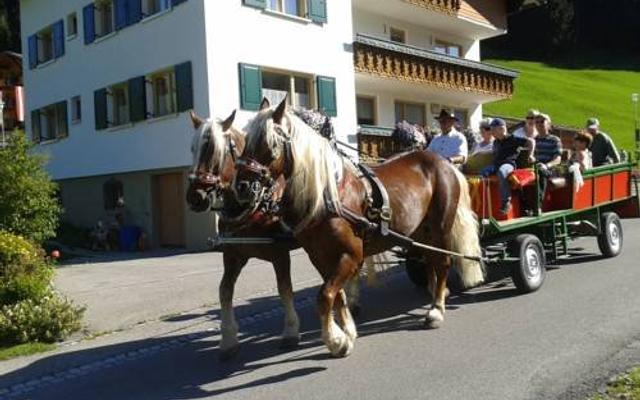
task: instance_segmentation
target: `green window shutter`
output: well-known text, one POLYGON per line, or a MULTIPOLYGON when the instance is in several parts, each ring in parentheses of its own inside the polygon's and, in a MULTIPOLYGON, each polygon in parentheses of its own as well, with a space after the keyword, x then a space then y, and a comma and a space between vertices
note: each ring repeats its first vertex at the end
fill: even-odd
POLYGON ((309 17, 312 21, 320 23, 327 23, 327 17, 326 0, 309 0, 309 17))
POLYGON ((107 89, 105 88, 94 91, 94 104, 95 122, 96 130, 102 130, 108 128, 107 109, 107 89))
POLYGON ((243 4, 247 6, 258 8, 262 8, 262 9, 266 8, 266 0, 243 0, 243 4))
POLYGON ((64 138, 68 137, 68 114, 67 101, 57 103, 55 106, 56 108, 57 128, 56 133, 56 138, 64 138))
POLYGON ((146 119, 147 115, 146 94, 146 80, 144 75, 139 77, 133 78, 128 81, 129 106, 130 118, 130 122, 138 122, 146 119))
POLYGON ((326 77, 322 76, 317 76, 317 83, 318 109, 324 112, 328 115, 333 117, 337 116, 336 84, 335 78, 326 77))
POLYGON ((176 100, 177 112, 181 112, 193 109, 194 105, 193 94, 193 84, 192 65, 190 61, 175 66, 175 72, 177 92, 176 100))
POLYGON ((255 111, 259 110, 262 99, 262 77, 261 70, 259 66, 244 64, 239 64, 240 86, 241 108, 246 110, 255 111))
POLYGON ((39 143, 41 139, 41 127, 40 114, 40 110, 33 110, 31 113, 32 138, 32 143, 39 143))

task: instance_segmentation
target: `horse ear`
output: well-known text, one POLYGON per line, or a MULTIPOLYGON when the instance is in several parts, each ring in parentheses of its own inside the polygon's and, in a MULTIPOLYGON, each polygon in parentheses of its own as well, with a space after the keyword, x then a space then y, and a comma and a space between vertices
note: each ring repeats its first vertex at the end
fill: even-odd
POLYGON ((287 96, 286 94, 284 98, 282 101, 278 106, 275 111, 272 117, 274 121, 276 124, 280 124, 283 118, 287 103, 287 96))
POLYGON ((263 111, 271 107, 269 100, 265 97, 264 97, 260 105, 259 110, 259 111, 263 111))
POLYGON ((194 111, 190 111, 190 116, 193 126, 196 129, 198 129, 204 124, 204 120, 197 116, 194 111))
POLYGON ((224 133, 225 132, 230 129, 234 121, 236 114, 236 110, 234 109, 230 116, 222 123, 222 128, 224 133))

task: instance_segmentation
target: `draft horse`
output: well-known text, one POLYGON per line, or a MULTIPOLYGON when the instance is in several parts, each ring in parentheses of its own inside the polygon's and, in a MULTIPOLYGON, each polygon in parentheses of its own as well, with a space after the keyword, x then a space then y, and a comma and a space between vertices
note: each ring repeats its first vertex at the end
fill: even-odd
MULTIPOLYGON (((231 184, 235 175, 235 159, 245 148, 245 137, 242 132, 233 128, 235 111, 225 120, 204 120, 191 112, 191 119, 194 130, 191 149, 193 157, 189 186, 187 193, 187 202, 193 211, 204 212, 211 208, 212 197, 222 200, 226 207, 221 208, 220 231, 228 234, 232 232, 234 237, 274 237, 285 233, 277 219, 263 219, 238 227, 232 222, 238 217, 235 213, 231 184)), ((222 244, 224 271, 219 288, 219 299, 221 307, 221 329, 220 358, 225 360, 234 356, 239 349, 238 328, 233 309, 233 299, 234 287, 242 269, 252 257, 272 263, 276 274, 278 291, 285 310, 284 325, 281 342, 282 348, 291 348, 297 346, 299 339, 299 319, 295 309, 290 270, 290 250, 299 246, 285 241, 281 241, 269 246, 253 244, 222 244)))
MULTIPOLYGON (((325 282, 318 293, 317 307, 320 315, 322 338, 333 357, 344 357, 352 352, 357 334, 356 327, 348 308, 344 285, 362 266, 364 257, 382 252, 396 245, 378 232, 363 231, 347 214, 365 216, 370 207, 367 185, 360 177, 354 166, 337 154, 329 141, 313 132, 310 127, 288 110, 285 100, 273 110, 265 99, 257 115, 246 128, 246 145, 238 164, 234 190, 240 202, 254 206, 259 199, 246 187, 266 185, 281 177, 285 179, 280 216, 291 229, 325 282)), ((466 180, 462 174, 434 153, 427 151, 413 151, 398 156, 374 168, 375 173, 388 192, 391 214, 389 219, 390 229, 422 243, 476 257, 480 256, 477 219, 470 206, 470 198, 466 180)), ((429 288, 432 294, 432 302, 425 319, 426 328, 438 328, 444 320, 447 275, 452 263, 451 256, 438 252, 413 249, 410 256, 420 255, 429 261, 424 264, 430 279, 429 288)), ((484 277, 481 263, 462 259, 456 263, 465 286, 469 287, 481 283, 484 277)))

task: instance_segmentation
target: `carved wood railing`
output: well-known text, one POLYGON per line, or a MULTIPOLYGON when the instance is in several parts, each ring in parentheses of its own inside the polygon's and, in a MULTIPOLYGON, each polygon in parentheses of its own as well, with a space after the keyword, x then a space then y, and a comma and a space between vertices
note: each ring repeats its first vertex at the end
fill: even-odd
POLYGON ((455 15, 460 10, 461 4, 461 0, 402 0, 408 3, 434 11, 444 13, 450 15, 455 15))
POLYGON ((449 56, 410 46, 402 45, 362 35, 358 35, 354 43, 354 62, 356 72, 369 74, 384 78, 389 78, 435 86, 446 89, 480 93, 502 98, 510 98, 513 94, 514 87, 513 82, 517 76, 516 72, 481 63, 449 56))

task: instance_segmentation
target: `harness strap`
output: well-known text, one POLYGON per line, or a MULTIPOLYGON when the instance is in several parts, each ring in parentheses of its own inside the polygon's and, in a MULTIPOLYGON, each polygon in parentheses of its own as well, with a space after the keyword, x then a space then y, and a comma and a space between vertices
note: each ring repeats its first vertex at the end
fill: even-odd
POLYGON ((380 220, 380 232, 383 236, 387 236, 390 230, 389 226, 392 216, 392 211, 390 205, 389 197, 385 187, 380 180, 375 174, 371 168, 363 164, 357 164, 364 177, 370 182, 374 199, 378 199, 379 209, 375 203, 367 209, 367 216, 372 220, 380 220))

